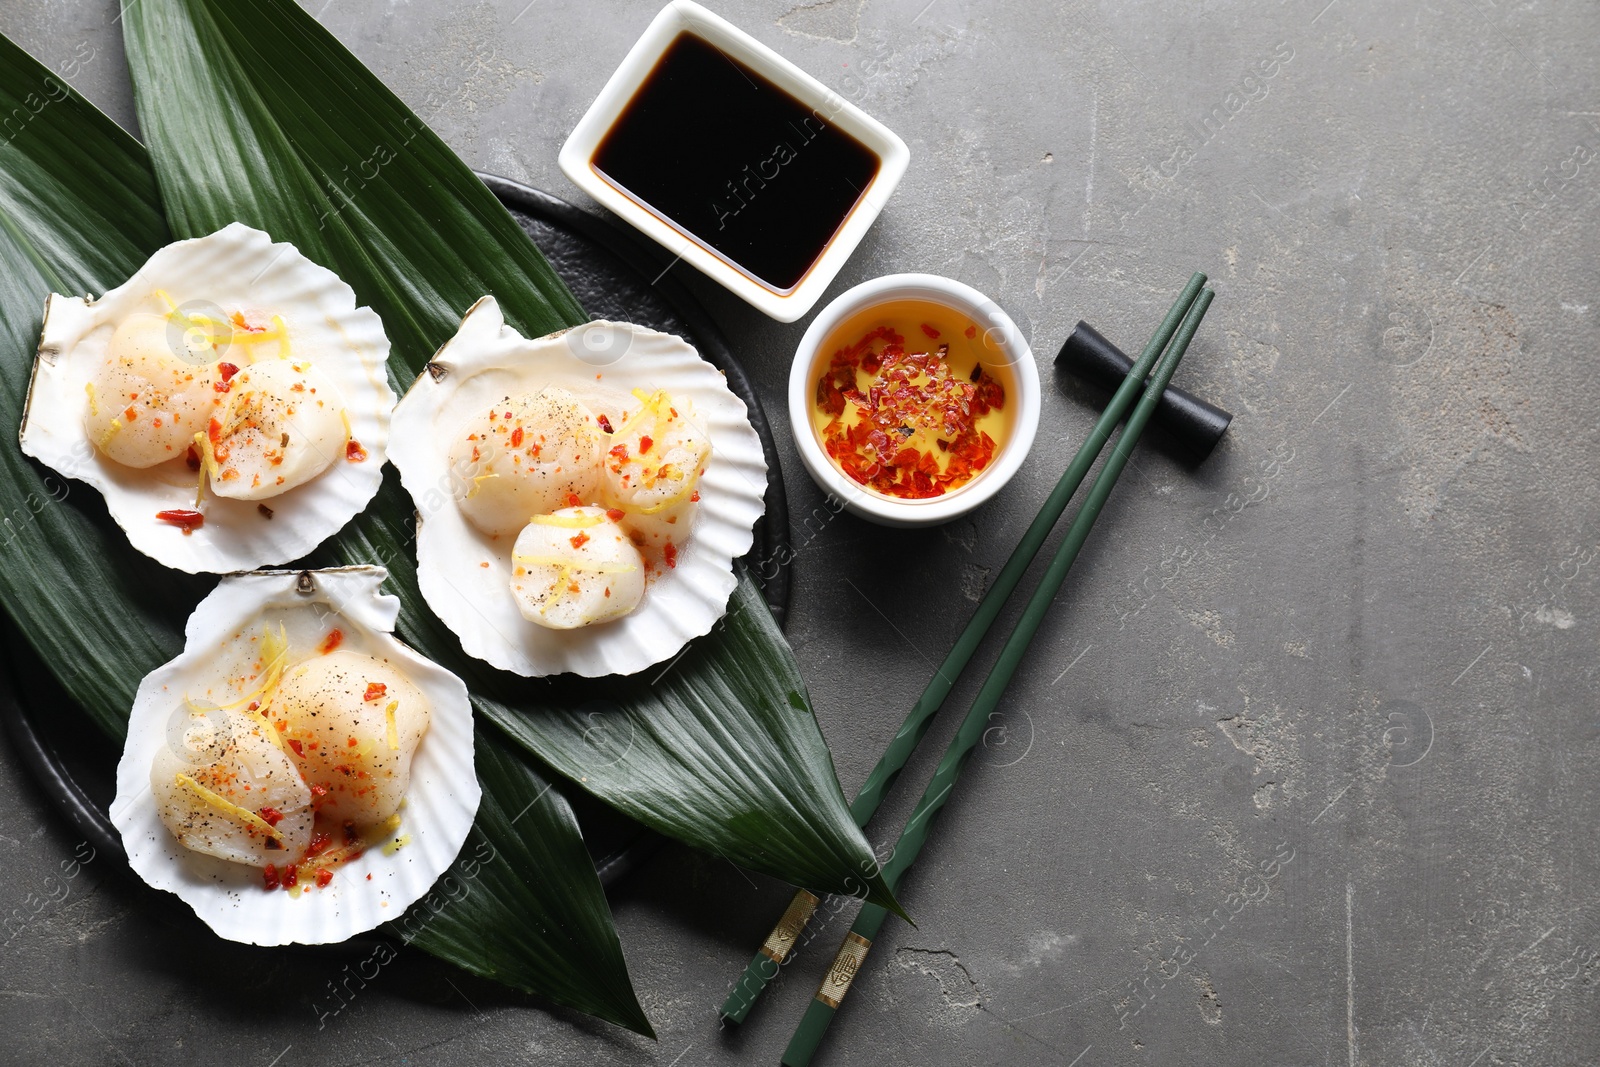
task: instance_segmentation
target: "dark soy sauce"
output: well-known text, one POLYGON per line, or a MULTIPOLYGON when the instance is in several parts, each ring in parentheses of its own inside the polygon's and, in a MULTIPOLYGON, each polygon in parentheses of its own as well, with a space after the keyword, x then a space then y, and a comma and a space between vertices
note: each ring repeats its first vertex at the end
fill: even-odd
POLYGON ((826 108, 813 110, 757 72, 697 36, 684 31, 670 45, 597 148, 591 164, 607 180, 762 283, 781 293, 793 289, 817 260, 876 175, 880 162, 877 154, 831 123, 826 108))

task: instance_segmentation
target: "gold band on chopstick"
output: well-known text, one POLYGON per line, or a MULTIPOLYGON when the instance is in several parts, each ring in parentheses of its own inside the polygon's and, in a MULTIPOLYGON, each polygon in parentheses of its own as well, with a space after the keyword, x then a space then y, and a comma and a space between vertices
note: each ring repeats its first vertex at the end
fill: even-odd
POLYGON ((847 936, 814 997, 831 1008, 837 1009, 866 958, 872 942, 851 931, 847 936))
POLYGON ((804 890, 798 890, 787 909, 771 932, 759 951, 780 966, 797 942, 800 934, 820 904, 820 898, 804 890))

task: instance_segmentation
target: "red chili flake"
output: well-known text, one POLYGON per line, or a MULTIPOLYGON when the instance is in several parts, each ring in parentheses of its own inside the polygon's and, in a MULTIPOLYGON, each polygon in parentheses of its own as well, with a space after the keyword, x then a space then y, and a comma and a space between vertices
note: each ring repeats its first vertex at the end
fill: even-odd
POLYGON ((613 427, 607 415, 603 414, 597 415, 597 421, 601 429, 608 434, 614 433, 613 427))
POLYGON ((977 335, 977 330, 975 326, 969 324, 964 331, 964 335, 969 339, 974 339, 977 335))
POLYGON ((223 382, 228 382, 241 370, 238 366, 228 362, 222 362, 218 364, 219 374, 223 382))
POLYGON ((835 354, 817 389, 816 407, 831 418, 822 433, 825 449, 849 478, 885 495, 914 499, 938 496, 965 483, 993 459, 994 442, 976 428, 976 420, 1004 404, 1004 390, 999 381, 980 371, 971 383, 951 374, 945 344, 933 352, 908 352, 893 331, 880 328, 835 354), (843 417, 852 405, 861 417, 848 427, 843 417), (857 376, 861 371, 874 376, 862 387, 857 376))
POLYGON ((204 516, 201 512, 189 509, 172 509, 157 512, 155 517, 160 521, 173 525, 181 529, 186 536, 204 525, 204 516))
POLYGON ((922 332, 931 339, 938 338, 941 332, 929 324, 924 323, 919 326, 922 332))
POLYGON ((324 888, 330 884, 333 879, 333 875, 332 871, 326 868, 319 868, 316 873, 315 879, 317 887, 324 888))
POLYGON ((199 472, 201 465, 201 459, 197 451, 193 445, 190 445, 187 450, 185 458, 186 464, 190 471, 199 472))
POLYGON ((583 506, 583 501, 577 494, 569 492, 566 496, 566 502, 568 507, 578 507, 583 506))
POLYGON ((366 688, 363 699, 369 702, 380 700, 386 693, 387 689, 386 683, 373 682, 369 682, 366 688))
POLYGON ((299 739, 290 739, 286 742, 294 753, 296 757, 304 759, 304 753, 302 743, 299 739))
POLYGON ((663 555, 666 565, 670 568, 676 568, 676 563, 677 551, 675 546, 669 542, 663 547, 663 555))
POLYGON ((513 448, 520 448, 523 442, 524 436, 524 430, 521 426, 514 428, 511 434, 510 441, 513 448))
POLYGON ((322 654, 327 654, 332 652, 339 648, 344 638, 342 630, 335 628, 329 632, 320 646, 320 650, 322 654))
POLYGON ((213 418, 209 420, 207 431, 207 435, 210 442, 214 447, 217 444, 221 436, 222 427, 218 419, 213 418))
POLYGON ((571 544, 574 549, 579 549, 591 539, 585 531, 580 531, 577 534, 569 539, 571 544))
POLYGON ((328 789, 323 785, 312 783, 310 787, 311 792, 318 797, 323 797, 328 795, 328 789))
POLYGON ((263 878, 264 888, 269 891, 278 889, 280 885, 279 873, 275 865, 268 863, 263 870, 263 878))
POLYGON ((258 811, 259 817, 270 826, 276 826, 283 818, 283 814, 273 807, 264 807, 258 811))
POLYGON ((629 460, 629 454, 626 445, 619 445, 612 447, 608 453, 620 461, 625 462, 629 460))
POLYGON ((292 888, 296 886, 298 882, 298 870, 296 864, 290 864, 285 867, 282 877, 282 883, 285 888, 292 888))
POLYGON ((653 444, 653 439, 649 436, 642 436, 640 439, 640 450, 641 454, 646 454, 651 451, 653 444))
POLYGON ((626 513, 619 509, 612 508, 606 510, 606 517, 613 522, 619 522, 624 518, 626 513))
POLYGON ((352 438, 347 442, 346 449, 346 459, 352 462, 364 462, 368 457, 368 452, 358 441, 352 438))
POLYGON ((307 856, 315 856, 321 854, 332 842, 331 836, 323 832, 315 832, 312 837, 307 849, 307 856))
POLYGON ((700 495, 698 490, 694 490, 691 495, 690 500, 692 502, 698 502, 700 499, 700 495))

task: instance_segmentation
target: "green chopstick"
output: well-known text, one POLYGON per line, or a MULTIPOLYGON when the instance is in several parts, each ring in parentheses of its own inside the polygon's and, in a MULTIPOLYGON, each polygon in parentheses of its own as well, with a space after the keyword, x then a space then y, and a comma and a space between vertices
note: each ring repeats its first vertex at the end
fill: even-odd
MULTIPOLYGON (((850 811, 858 826, 866 827, 886 793, 926 733, 940 707, 1113 432, 1143 388, 1146 377, 1178 329, 1208 279, 1198 271, 1191 278, 1105 408, 1097 422, 1009 558, 952 649, 906 718, 852 803, 850 811)), ((719 1011, 727 1022, 742 1023, 771 978, 776 975, 821 901, 803 888, 797 891, 785 912, 746 968, 719 1011)))
MULTIPOLYGON (((1096 478, 1087 497, 961 725, 895 845, 894 853, 883 869, 883 879, 892 892, 925 843, 931 822, 946 802, 968 758, 981 740, 989 718, 1014 674, 1081 549, 1214 296, 1211 290, 1202 291, 1185 318, 1172 347, 1160 362, 1109 459, 1096 478)), ((864 905, 782 1057, 783 1067, 807 1067, 888 913, 879 906, 864 905)))

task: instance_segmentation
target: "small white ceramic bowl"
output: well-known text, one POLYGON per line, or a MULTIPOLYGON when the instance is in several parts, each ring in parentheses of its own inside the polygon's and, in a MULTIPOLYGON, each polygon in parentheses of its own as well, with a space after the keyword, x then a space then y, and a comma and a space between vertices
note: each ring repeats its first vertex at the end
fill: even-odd
POLYGON ((898 135, 775 51, 691 0, 673 0, 658 14, 622 62, 563 145, 557 160, 564 174, 584 192, 655 241, 779 322, 793 322, 810 311, 851 255, 884 206, 909 165, 910 151, 898 135), (600 144, 673 41, 683 32, 691 33, 752 68, 877 155, 881 165, 859 201, 805 276, 792 289, 781 291, 768 286, 690 236, 673 221, 638 202, 599 173, 592 161, 600 144))
POLYGON ((803 462, 817 484, 855 514, 883 526, 914 527, 942 524, 973 510, 994 495, 1012 478, 1030 452, 1040 416, 1041 388, 1030 346, 1012 319, 990 299, 966 284, 930 274, 900 274, 881 277, 858 285, 836 298, 817 315, 801 340, 791 370, 788 395, 791 426, 803 462), (848 478, 825 452, 812 421, 813 370, 829 337, 844 320, 869 307, 900 300, 923 300, 943 305, 964 315, 989 335, 1010 369, 1014 387, 1006 403, 1015 405, 1011 431, 989 466, 964 485, 942 496, 916 500, 895 499, 873 491, 848 478))

